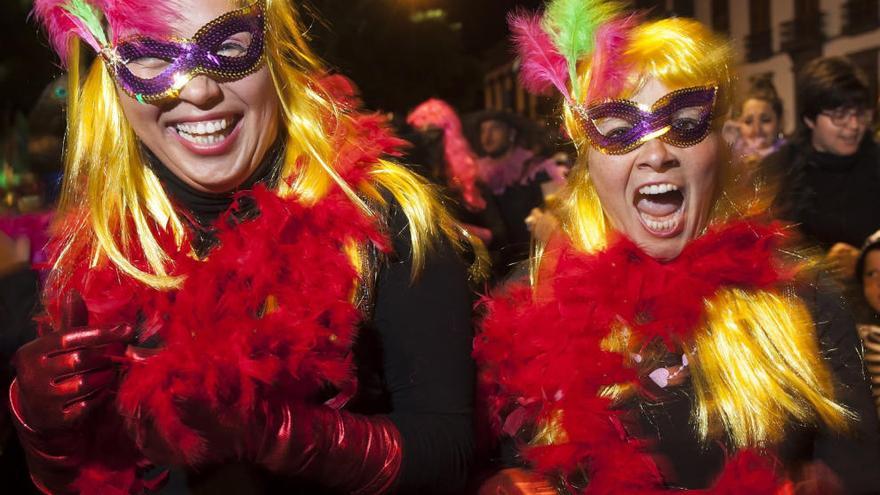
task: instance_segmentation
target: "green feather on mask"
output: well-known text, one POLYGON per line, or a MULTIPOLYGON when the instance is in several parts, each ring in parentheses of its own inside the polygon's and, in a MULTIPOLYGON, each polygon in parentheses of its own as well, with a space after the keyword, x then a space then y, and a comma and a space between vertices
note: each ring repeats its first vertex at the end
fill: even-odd
POLYGON ((103 16, 98 10, 85 0, 68 0, 60 6, 76 19, 92 36, 99 46, 105 46, 109 44, 103 27, 102 20, 103 16))
POLYGON ((567 61, 574 98, 578 99, 577 68, 578 61, 592 53, 595 46, 595 35, 599 27, 621 13, 623 9, 622 5, 617 2, 604 0, 553 0, 547 7, 544 19, 544 28, 550 34, 555 46, 567 61))

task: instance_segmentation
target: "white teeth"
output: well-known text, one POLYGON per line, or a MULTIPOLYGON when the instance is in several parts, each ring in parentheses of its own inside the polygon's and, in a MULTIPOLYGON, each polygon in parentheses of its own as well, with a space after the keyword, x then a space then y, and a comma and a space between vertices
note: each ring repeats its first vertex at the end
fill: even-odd
POLYGON ((222 119, 214 121, 200 122, 179 123, 175 125, 176 130, 182 135, 185 133, 191 136, 196 135, 208 135, 217 133, 226 130, 232 123, 231 119, 222 119))
POLYGON ((679 189, 677 185, 665 183, 663 184, 656 184, 652 185, 644 186, 638 190, 639 193, 645 195, 654 195, 667 193, 672 191, 676 191, 679 189))
POLYGON ((202 136, 194 135, 179 131, 179 135, 184 139, 195 144, 209 146, 225 140, 226 136, 210 135, 202 136))
POLYGON ((645 213, 640 212, 640 216, 647 227, 653 232, 661 234, 671 232, 677 229, 682 219, 682 215, 681 211, 677 211, 670 216, 672 217, 661 220, 659 220, 645 213))

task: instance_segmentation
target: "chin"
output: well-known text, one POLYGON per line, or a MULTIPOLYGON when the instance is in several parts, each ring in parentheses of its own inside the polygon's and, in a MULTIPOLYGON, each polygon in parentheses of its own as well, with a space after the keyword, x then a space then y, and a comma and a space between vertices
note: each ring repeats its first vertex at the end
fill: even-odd
POLYGON ((666 239, 659 241, 655 239, 650 239, 643 242, 636 243, 646 254, 659 261, 670 261, 676 258, 680 255, 687 243, 686 239, 666 239))

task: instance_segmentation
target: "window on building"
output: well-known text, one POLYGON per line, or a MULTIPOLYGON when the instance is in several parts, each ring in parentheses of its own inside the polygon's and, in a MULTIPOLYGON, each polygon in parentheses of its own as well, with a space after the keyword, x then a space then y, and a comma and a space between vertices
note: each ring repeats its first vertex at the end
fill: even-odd
POLYGON ((819 0, 795 0, 795 19, 781 24, 781 39, 782 49, 791 53, 800 52, 796 57, 808 60, 821 53, 821 47, 824 40, 823 23, 823 15, 820 10, 819 0))
POLYGON ((676 16, 683 17, 694 17, 694 0, 673 0, 673 12, 676 16))
POLYGON ((875 48, 850 54, 846 56, 857 66, 862 70, 867 78, 870 90, 869 96, 871 102, 877 101, 878 91, 878 64, 878 56, 880 56, 880 49, 875 48))
POLYGON ((730 19, 729 0, 712 0, 711 5, 711 23, 713 30, 723 33, 729 33, 730 29, 730 19))
POLYGON ((746 56, 749 62, 753 62, 767 58, 772 55, 772 35, 770 3, 765 0, 749 0, 749 33, 746 39, 746 56))
POLYGON ((798 19, 814 19, 820 17, 819 0, 795 0, 795 17, 798 19))
POLYGON ((844 3, 843 10, 843 14, 844 22, 843 33, 851 35, 870 31, 880 26, 880 13, 877 0, 848 0, 844 3))

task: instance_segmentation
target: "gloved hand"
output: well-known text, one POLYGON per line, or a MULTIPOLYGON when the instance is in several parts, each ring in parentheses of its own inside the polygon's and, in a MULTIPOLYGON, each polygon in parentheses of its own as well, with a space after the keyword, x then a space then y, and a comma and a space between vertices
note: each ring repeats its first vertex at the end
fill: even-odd
MULTIPOLYGON (((206 458, 200 459, 200 463, 220 463, 234 459, 254 463, 282 476, 297 477, 340 492, 362 495, 388 493, 398 478, 402 457, 402 442, 397 428, 388 418, 381 416, 364 416, 337 410, 327 406, 287 402, 264 401, 246 420, 232 424, 219 422, 217 414, 205 405, 181 398, 176 405, 184 423, 201 434, 205 442, 206 458)), ((149 418, 140 418, 131 431, 138 446, 152 462, 162 465, 182 463, 185 456, 165 441, 149 418)), ((127 353, 130 360, 135 362, 150 358, 153 350, 130 347, 127 353)))
POLYGON ((97 408, 105 404, 114 392, 117 379, 116 359, 123 357, 126 342, 133 338, 133 329, 127 326, 96 328, 85 326, 88 317, 85 306, 78 294, 71 294, 65 303, 60 328, 42 335, 19 349, 13 361, 17 376, 10 388, 10 407, 19 437, 27 455, 31 476, 37 486, 46 493, 67 493, 69 484, 76 478, 78 462, 77 455, 82 445, 78 426, 97 408))

